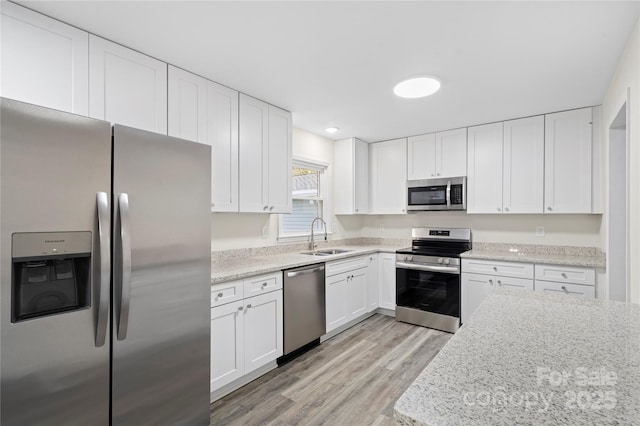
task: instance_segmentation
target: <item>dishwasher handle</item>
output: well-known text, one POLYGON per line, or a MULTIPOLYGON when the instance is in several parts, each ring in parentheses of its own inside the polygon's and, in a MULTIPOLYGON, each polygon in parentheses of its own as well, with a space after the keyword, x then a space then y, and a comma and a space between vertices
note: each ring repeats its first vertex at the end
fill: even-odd
POLYGON ((326 266, 322 265, 317 267, 309 269, 300 270, 287 272, 287 278, 291 278, 294 277, 313 273, 317 272, 324 271, 325 267, 326 266))

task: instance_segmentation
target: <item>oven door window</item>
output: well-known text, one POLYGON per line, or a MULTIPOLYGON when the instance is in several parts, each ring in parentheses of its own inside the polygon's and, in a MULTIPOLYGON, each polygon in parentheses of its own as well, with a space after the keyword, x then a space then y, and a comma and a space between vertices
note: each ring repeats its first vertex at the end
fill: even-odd
POLYGON ((412 270, 397 268, 396 295, 396 299, 397 305, 455 317, 459 317, 460 313, 460 275, 412 270))
POLYGON ((447 204, 446 195, 446 186, 439 185, 439 186, 408 188, 408 206, 429 206, 431 205, 438 206, 447 204))

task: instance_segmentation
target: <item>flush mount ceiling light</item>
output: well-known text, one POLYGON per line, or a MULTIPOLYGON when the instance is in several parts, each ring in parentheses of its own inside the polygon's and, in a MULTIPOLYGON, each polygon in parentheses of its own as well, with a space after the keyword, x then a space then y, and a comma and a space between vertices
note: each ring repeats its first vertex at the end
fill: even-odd
POLYGON ((335 133, 340 129, 336 127, 329 127, 324 130, 328 133, 335 133))
POLYGON ((418 76, 403 81, 395 85, 393 90, 396 95, 403 98, 419 98, 428 96, 438 91, 440 87, 440 81, 434 77, 430 76, 418 76))

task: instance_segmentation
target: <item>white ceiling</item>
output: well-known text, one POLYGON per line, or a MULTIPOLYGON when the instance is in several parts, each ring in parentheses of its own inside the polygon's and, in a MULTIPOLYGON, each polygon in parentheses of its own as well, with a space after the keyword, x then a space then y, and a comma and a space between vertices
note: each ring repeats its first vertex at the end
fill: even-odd
POLYGON ((369 142, 591 105, 600 104, 625 43, 638 19, 639 1, 500 2, 372 1, 277 2, 167 1, 19 1, 23 5, 294 112, 294 126, 335 139, 356 136, 369 142), (391 91, 395 82, 415 74, 433 74, 442 80, 442 89, 432 97, 410 100, 396 98, 391 91), (341 128, 337 134, 327 135, 323 130, 330 125, 341 128))

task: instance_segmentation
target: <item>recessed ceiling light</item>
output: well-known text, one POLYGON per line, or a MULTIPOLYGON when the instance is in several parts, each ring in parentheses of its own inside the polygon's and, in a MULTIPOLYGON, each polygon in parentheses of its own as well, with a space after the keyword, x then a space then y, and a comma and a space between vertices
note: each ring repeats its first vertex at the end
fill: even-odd
POLYGON ((326 132, 331 133, 335 133, 340 129, 336 127, 329 127, 325 129, 326 132))
POLYGON ((440 86, 440 81, 434 77, 428 76, 420 76, 405 80, 395 85, 393 91, 397 96, 405 98, 419 98, 431 95, 439 90, 440 86))

